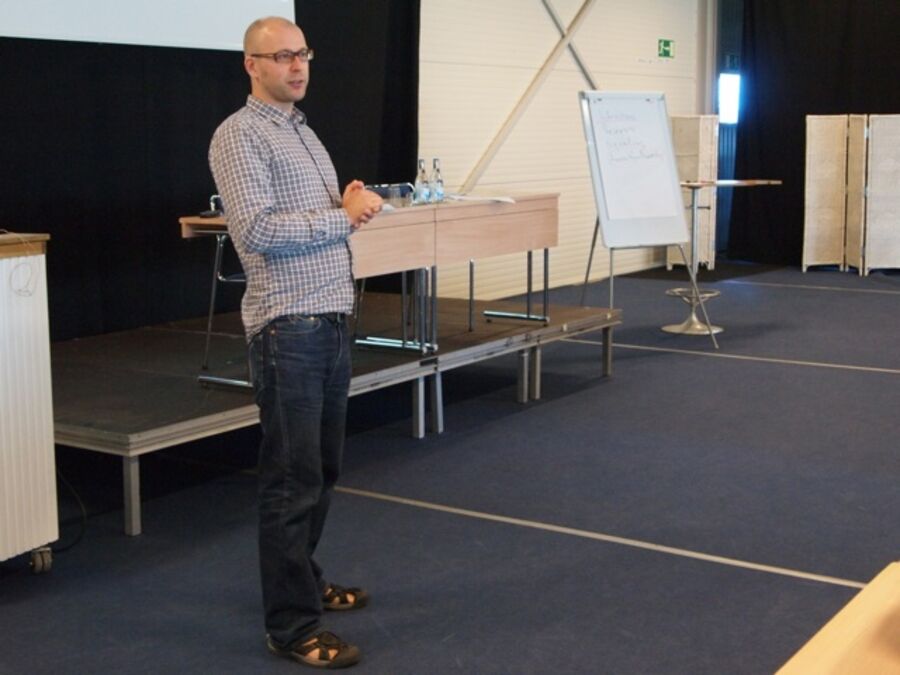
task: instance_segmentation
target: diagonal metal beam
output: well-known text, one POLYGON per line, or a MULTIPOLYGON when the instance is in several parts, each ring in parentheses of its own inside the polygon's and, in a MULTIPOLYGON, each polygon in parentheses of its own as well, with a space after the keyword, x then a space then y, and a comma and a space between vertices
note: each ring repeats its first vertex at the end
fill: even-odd
POLYGON ((543 83, 549 75, 559 59, 569 45, 572 38, 589 13, 596 0, 585 0, 570 24, 529 85, 506 120, 461 187, 461 193, 467 193, 475 186, 497 153, 543 83))
MULTIPOLYGON (((568 48, 573 58, 591 89, 595 90, 598 88, 595 81, 587 67, 581 58, 579 53, 573 41, 570 41, 568 48)), ((541 0, 544 6, 561 36, 565 36, 565 29, 560 18, 549 0, 541 0)))

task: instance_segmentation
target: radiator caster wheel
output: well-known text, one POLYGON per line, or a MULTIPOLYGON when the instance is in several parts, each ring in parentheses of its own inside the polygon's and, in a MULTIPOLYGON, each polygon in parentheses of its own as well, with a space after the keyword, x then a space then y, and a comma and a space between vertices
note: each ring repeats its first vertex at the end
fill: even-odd
POLYGON ((52 566, 52 550, 48 547, 42 547, 31 552, 31 560, 30 565, 34 574, 42 574, 50 571, 52 566))

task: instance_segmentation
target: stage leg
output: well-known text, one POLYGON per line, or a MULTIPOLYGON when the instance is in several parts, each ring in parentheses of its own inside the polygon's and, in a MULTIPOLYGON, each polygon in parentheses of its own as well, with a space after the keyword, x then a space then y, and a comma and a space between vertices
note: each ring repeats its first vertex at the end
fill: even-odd
POLYGON ((541 346, 534 346, 529 351, 529 379, 530 399, 535 401, 541 399, 541 346))
POLYGON ((123 485, 124 507, 124 530, 127 535, 134 536, 141 534, 142 529, 141 522, 140 475, 139 457, 123 457, 123 485))

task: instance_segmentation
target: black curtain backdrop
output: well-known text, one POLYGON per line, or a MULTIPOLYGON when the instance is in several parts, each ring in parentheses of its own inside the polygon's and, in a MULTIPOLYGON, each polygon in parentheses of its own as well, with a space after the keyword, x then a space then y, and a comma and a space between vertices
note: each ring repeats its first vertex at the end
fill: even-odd
POLYGON ((771 0, 745 0, 742 64, 742 107, 738 133, 735 177, 741 178, 781 178, 783 187, 735 189, 728 257, 777 264, 800 264, 802 254, 805 158, 805 118, 806 114, 900 113, 900 58, 896 57, 900 28, 900 3, 880 0, 793 0, 778 3, 771 0))
MULTIPOLYGON (((207 164, 208 141, 219 122, 242 105, 250 88, 238 52, 0 38, 0 86, 6 95, 0 114, 3 142, 0 148, 0 228, 16 232, 49 232, 48 275, 51 339, 67 339, 203 315, 207 309, 213 244, 210 239, 181 240, 176 218, 205 209, 214 187, 207 164)), ((419 5, 417 0, 295 1, 297 20, 316 52, 308 96, 299 106, 332 154, 340 180, 390 181, 409 180, 414 174, 416 163, 419 5)), ((218 310, 238 309, 240 290, 224 291, 218 310)))

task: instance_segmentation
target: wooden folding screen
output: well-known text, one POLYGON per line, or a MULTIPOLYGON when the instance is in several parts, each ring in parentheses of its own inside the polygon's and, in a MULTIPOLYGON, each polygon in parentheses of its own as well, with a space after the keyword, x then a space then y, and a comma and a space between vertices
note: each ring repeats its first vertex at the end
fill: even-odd
POLYGON ((807 130, 803 270, 813 265, 838 265, 841 269, 854 268, 863 276, 873 269, 900 268, 900 115, 813 115, 807 116, 807 130))
POLYGON ((808 115, 806 119, 806 161, 805 184, 804 239, 802 258, 802 268, 805 273, 809 265, 839 265, 842 270, 845 264, 844 251, 846 216, 847 154, 848 115, 808 115))
MULTIPOLYGON (((718 115, 713 115, 670 116, 673 143, 679 177, 683 181, 716 180, 718 171, 718 115)), ((714 270, 715 255, 716 188, 701 189, 698 193, 699 207, 699 226, 698 263, 714 270)), ((677 247, 667 247, 666 262, 667 269, 672 269, 673 265, 684 263, 677 247)), ((686 210, 690 207, 691 193, 690 189, 683 189, 686 210)), ((686 219, 690 228, 691 213, 687 211, 686 219)), ((686 245, 685 250, 686 255, 690 255, 691 245, 686 245)))
POLYGON ((866 141, 867 115, 848 115, 847 161, 847 181, 845 247, 845 267, 852 267, 863 273, 864 236, 866 196, 866 170, 868 147, 866 141))
POLYGON ((900 267, 900 115, 869 115, 868 172, 865 208, 865 229, 862 271, 866 275, 871 269, 900 267))

